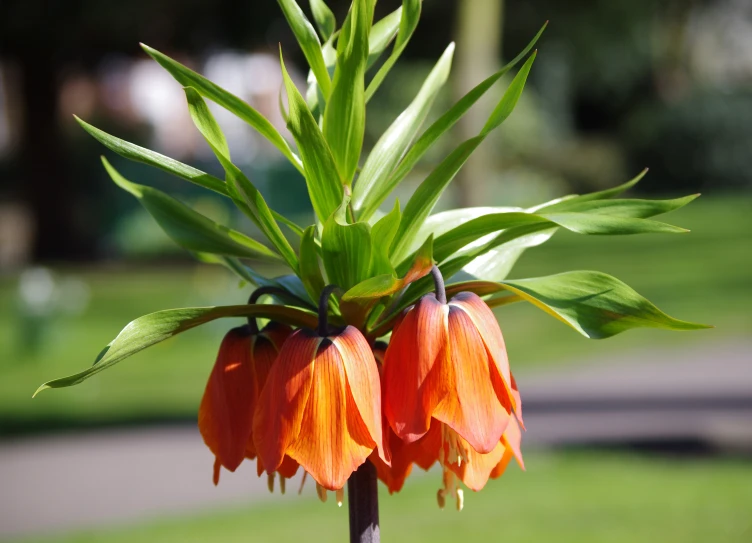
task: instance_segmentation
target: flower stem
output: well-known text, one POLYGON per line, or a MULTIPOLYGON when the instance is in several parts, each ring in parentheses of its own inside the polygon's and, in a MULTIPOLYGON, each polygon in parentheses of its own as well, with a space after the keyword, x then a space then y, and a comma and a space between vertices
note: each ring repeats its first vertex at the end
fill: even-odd
POLYGON ((440 303, 445 304, 447 303, 446 291, 443 277, 439 269, 436 265, 433 265, 430 273, 432 275, 435 287, 436 298, 440 303))
POLYGON ((380 543, 380 538, 378 503, 378 493, 376 467, 369 461, 365 461, 350 477, 348 481, 348 503, 349 511, 350 543, 380 543))
POLYGON ((331 284, 333 285, 328 285, 323 289, 319 299, 318 316, 318 332, 319 336, 323 337, 328 335, 328 304, 331 294, 336 290, 340 290, 338 286, 331 284))
MULTIPOLYGON (((272 286, 262 286, 252 292, 248 300, 248 305, 255 304, 263 295, 275 295, 273 294, 284 295, 288 293, 280 288, 272 286)), ((255 334, 259 332, 258 324, 256 318, 249 316, 248 319, 248 323, 251 333, 255 334)))

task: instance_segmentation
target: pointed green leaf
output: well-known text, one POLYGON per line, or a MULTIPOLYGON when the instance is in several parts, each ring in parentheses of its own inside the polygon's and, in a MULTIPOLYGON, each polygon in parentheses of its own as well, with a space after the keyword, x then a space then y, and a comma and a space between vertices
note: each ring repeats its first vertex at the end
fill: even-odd
MULTIPOLYGON (((632 199, 621 199, 597 200, 574 202, 569 205, 558 207, 557 211, 605 215, 614 217, 633 218, 647 218, 666 213, 682 208, 697 198, 700 194, 694 194, 679 198, 662 200, 632 199)), ((549 208, 544 210, 544 214, 548 214, 553 210, 549 208)))
POLYGON ((369 36, 369 55, 367 63, 367 69, 370 68, 383 53, 391 42, 395 39, 400 27, 402 11, 401 5, 400 7, 373 24, 369 36))
POLYGON ((594 339, 606 338, 632 328, 643 327, 659 328, 673 330, 693 330, 710 328, 710 326, 678 320, 667 315, 650 302, 621 281, 604 273, 592 271, 573 271, 550 276, 529 279, 509 280, 499 283, 499 288, 510 291, 547 312, 587 337, 594 339))
POLYGON ((288 126, 298 145, 304 166, 304 173, 310 198, 315 212, 320 221, 324 221, 336 210, 342 199, 343 190, 341 177, 337 169, 333 155, 305 101, 290 78, 280 54, 283 77, 288 97, 289 118, 288 126))
MULTIPOLYGON (((166 156, 136 145, 111 135, 97 128, 74 116, 76 120, 87 132, 104 145, 124 158, 159 168, 166 172, 227 197, 231 197, 229 189, 224 181, 207 173, 166 156)), ((273 210, 272 214, 277 221, 283 223, 294 233, 298 236, 302 235, 302 229, 295 223, 273 210)))
POLYGON ((612 198, 621 194, 638 183, 647 173, 648 169, 646 168, 635 177, 629 181, 623 184, 613 188, 582 195, 572 195, 539 205, 528 210, 538 212, 546 210, 548 212, 565 210, 572 205, 578 205, 584 202, 589 202, 599 200, 604 200, 612 198))
POLYGON ((141 43, 142 48, 155 60, 169 72, 181 85, 194 87, 200 94, 225 108, 249 124, 279 149, 302 174, 302 165, 299 158, 293 153, 286 141, 266 118, 244 101, 213 83, 207 79, 158 51, 141 43))
POLYGON ((310 297, 314 300, 318 300, 325 285, 324 279, 321 272, 319 261, 318 252, 315 239, 316 226, 309 226, 305 231, 301 238, 300 253, 300 278, 304 286, 310 297))
POLYGON ((417 233, 420 226, 433 208, 446 187, 479 144, 485 139, 492 129, 498 127, 509 115, 518 101, 533 62, 536 56, 535 52, 526 62, 515 77, 492 113, 481 134, 462 143, 433 170, 417 189, 406 205, 398 233, 392 245, 392 257, 394 261, 400 261, 404 258, 413 238, 417 233))
POLYGON ((392 53, 378 71, 369 84, 365 94, 365 99, 367 103, 379 87, 406 47, 419 22, 422 4, 422 0, 403 0, 399 28, 392 53))
POLYGON ((227 188, 224 181, 211 175, 166 156, 131 143, 111 135, 87 123, 74 115, 77 122, 92 136, 112 151, 127 159, 153 166, 193 183, 223 195, 228 196, 227 188))
POLYGON ((382 274, 394 274, 394 268, 391 262, 389 254, 389 249, 398 229, 401 218, 399 200, 395 200, 395 205, 391 212, 385 215, 374 224, 372 228, 372 239, 377 240, 373 249, 369 275, 374 276, 382 274))
POLYGON ((202 134, 225 170, 228 184, 231 188, 230 193, 239 206, 259 227, 279 252, 292 270, 297 270, 298 261, 294 251, 277 224, 276 220, 261 194, 242 172, 232 163, 225 137, 201 95, 193 87, 185 87, 185 91, 190 115, 196 126, 202 134))
POLYGON ((342 298, 343 302, 371 303, 381 298, 395 294, 411 283, 429 274, 433 265, 432 246, 433 239, 429 237, 423 245, 416 253, 415 258, 403 277, 397 277, 392 274, 384 274, 371 277, 359 283, 347 291, 342 298))
POLYGON ((369 277, 372 248, 371 228, 367 223, 359 222, 352 224, 347 223, 346 217, 349 198, 344 197, 342 204, 334 214, 325 222, 321 242, 322 258, 329 282, 335 284, 341 288, 347 290, 369 277))
MULTIPOLYGON (((497 72, 482 82, 464 96, 425 131, 410 149, 390 176, 386 185, 390 187, 396 187, 410 172, 420 159, 444 133, 451 129, 458 120, 505 74, 515 66, 528 54, 543 32, 547 25, 544 25, 533 39, 521 53, 497 72)), ((366 203, 361 203, 359 215, 363 220, 367 220, 383 201, 384 195, 375 196, 365 195, 366 203)))
POLYGON ((362 207, 366 217, 370 216, 394 188, 394 184, 389 184, 390 176, 396 165, 405 153, 427 116, 436 96, 445 83, 449 75, 454 48, 453 42, 445 51, 423 84, 415 99, 399 116, 383 134, 370 153, 361 171, 353 191, 353 205, 356 217, 362 207), (364 206, 370 202, 371 208, 364 206))
POLYGON ((325 98, 328 99, 331 89, 331 83, 321 49, 321 44, 315 30, 295 0, 277 0, 297 40, 325 98))
POLYGON ((314 328, 318 322, 315 314, 291 307, 276 305, 256 304, 248 305, 186 308, 159 311, 141 317, 128 324, 120 333, 99 355, 94 365, 79 373, 66 377, 49 381, 38 388, 34 395, 47 388, 61 388, 76 385, 98 373, 107 369, 128 357, 144 349, 190 329, 219 318, 252 316, 268 318, 291 325, 314 328))
POLYGON ((231 256, 279 261, 279 256, 263 245, 241 233, 214 222, 164 193, 156 189, 131 182, 122 177, 103 156, 102 161, 108 173, 116 184, 136 197, 172 240, 187 250, 231 256))
POLYGON ((333 13, 323 0, 310 0, 310 6, 317 26, 324 40, 328 40, 334 32, 336 28, 336 20, 333 13))
POLYGON ((368 38, 373 16, 373 0, 354 0, 338 39, 337 48, 337 59, 330 98, 326 106, 323 121, 323 134, 330 147, 343 181, 347 185, 351 184, 360 158, 365 128, 365 87, 364 78, 369 49, 368 38))

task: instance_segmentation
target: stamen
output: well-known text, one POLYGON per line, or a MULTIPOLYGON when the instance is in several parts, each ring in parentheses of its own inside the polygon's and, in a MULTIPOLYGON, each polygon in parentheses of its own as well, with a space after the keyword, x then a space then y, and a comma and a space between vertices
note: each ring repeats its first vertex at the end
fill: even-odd
POLYGON ((338 507, 341 507, 343 502, 344 494, 344 490, 345 489, 341 488, 336 490, 336 499, 338 507))
POLYGON ((218 457, 215 457, 215 461, 213 467, 213 482, 215 486, 217 486, 219 482, 221 465, 220 461, 218 457))
POLYGON ((444 490, 440 488, 437 492, 437 501, 439 508, 443 510, 445 506, 445 501, 444 490))
POLYGON ((456 491, 456 507, 457 511, 462 511, 464 504, 464 494, 463 490, 458 488, 456 491))
POLYGON ((323 504, 327 501, 327 491, 324 487, 317 483, 316 485, 316 489, 318 497, 323 504))
POLYGON ((274 487, 275 473, 277 472, 270 472, 272 473, 268 473, 267 483, 268 487, 270 493, 273 493, 274 487))
POLYGON ((306 481, 307 480, 308 472, 304 470, 303 474, 298 492, 299 495, 302 494, 303 489, 306 481))
POLYGON ((280 491, 282 495, 284 495, 286 490, 286 479, 284 476, 280 475, 279 481, 280 491))

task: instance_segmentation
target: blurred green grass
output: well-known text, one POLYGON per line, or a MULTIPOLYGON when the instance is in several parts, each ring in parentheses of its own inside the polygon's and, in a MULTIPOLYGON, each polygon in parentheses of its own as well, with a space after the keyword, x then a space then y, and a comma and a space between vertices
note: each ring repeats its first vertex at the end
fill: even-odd
MULTIPOLYGON (((36 353, 25 353, 19 344, 20 321, 17 315, 17 280, 5 277, 0 282, 0 433, 34 431, 62 426, 194 417, 222 333, 234 324, 226 320, 214 322, 157 345, 71 389, 46 391, 32 401, 32 392, 45 380, 77 372, 92 363, 97 354, 130 320, 147 313, 166 308, 243 302, 250 289, 239 290, 236 281, 221 268, 206 266, 170 268, 99 268, 88 270, 57 270, 62 274, 74 274, 87 282, 91 290, 91 302, 85 313, 77 317, 61 317, 54 319, 36 353)), ((584 237, 560 231, 549 244, 527 251, 513 272, 513 277, 545 275, 576 269, 597 269, 617 276, 674 317, 716 325, 716 329, 690 333, 669 332, 661 330, 634 330, 605 341, 590 341, 532 306, 520 303, 497 309, 513 367, 518 368, 575 362, 585 359, 609 358, 632 349, 722 342, 735 337, 748 337, 752 329, 752 312, 748 310, 752 289, 752 197, 701 198, 689 206, 665 217, 670 222, 692 229, 692 234, 607 237, 584 237)))
MULTIPOLYGON (((749 515, 749 505, 752 501, 752 465, 739 461, 636 457, 621 453, 571 453, 527 454, 528 471, 524 474, 514 466, 502 479, 492 482, 478 495, 467 491, 464 510, 459 514, 449 506, 441 512, 436 505, 435 496, 440 480, 436 472, 409 481, 401 493, 391 496, 381 493, 381 532, 384 540, 396 542, 432 542, 483 541, 609 543, 631 542, 734 543, 752 540, 752 520, 749 515)), ((246 541, 282 543, 304 541, 347 541, 347 509, 337 509, 331 496, 325 505, 314 500, 287 496, 280 501, 151 522, 139 525, 30 540, 40 543, 141 542, 182 543, 216 541, 227 543, 246 541)))

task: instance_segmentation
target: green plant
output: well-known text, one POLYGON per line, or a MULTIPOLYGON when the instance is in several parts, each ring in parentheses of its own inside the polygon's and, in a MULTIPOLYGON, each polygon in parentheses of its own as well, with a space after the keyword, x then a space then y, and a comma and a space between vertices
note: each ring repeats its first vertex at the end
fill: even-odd
MULTIPOLYGON (((342 377, 360 411, 347 413, 369 426, 370 437, 356 439, 361 456, 376 448, 387 471, 390 463, 380 433, 380 415, 371 420, 364 413, 364 405, 381 405, 373 353, 364 354, 358 345, 368 345, 389 366, 390 351, 379 344, 399 325, 402 316, 435 288, 438 303, 447 305, 442 276, 454 308, 462 307, 479 331, 455 324, 451 334, 481 335, 507 389, 505 393, 493 385, 502 407, 493 434, 482 442, 517 451, 507 432, 498 440, 510 417, 519 419, 520 399, 501 347, 489 347, 488 307, 530 302, 589 338, 605 338, 637 326, 691 331, 705 326, 671 318, 615 277, 592 271, 576 271, 545 277, 511 280, 505 277, 525 249, 545 243, 560 227, 586 236, 687 232, 650 218, 680 208, 697 196, 666 200, 618 199, 646 173, 620 186, 592 194, 566 196, 530 209, 470 208, 431 214, 440 196, 474 150, 512 114, 538 52, 530 53, 546 25, 515 59, 471 90, 425 130, 420 131, 436 96, 449 76, 454 44, 448 46, 412 102, 361 161, 367 104, 407 45, 417 25, 421 9, 421 0, 404 0, 402 8, 373 24, 374 0, 355 0, 340 29, 323 0, 310 1, 319 35, 294 0, 278 0, 312 70, 305 98, 292 82, 280 57, 287 99, 286 122, 297 146, 295 151, 267 119, 243 101, 156 50, 142 47, 184 87, 190 115, 224 170, 224 180, 107 134, 79 119, 84 130, 121 156, 154 166, 229 198, 264 234, 267 244, 214 222, 159 190, 127 181, 103 158, 104 166, 114 182, 137 198, 173 240, 205 262, 222 265, 259 288, 249 304, 162 310, 132 321, 99 355, 93 366, 77 374, 48 382, 38 390, 75 385, 151 345, 212 320, 225 317, 261 317, 301 329, 284 342, 268 383, 258 380, 259 394, 248 392, 249 410, 261 401, 268 413, 260 424, 247 416, 229 421, 241 445, 250 440, 252 452, 239 449, 240 459, 270 445, 258 437, 259 429, 276 439, 269 402, 280 402, 280 418, 290 406, 290 397, 279 399, 283 389, 305 370, 312 374, 307 395, 321 385, 308 365, 333 363, 321 349, 336 345, 347 377, 342 377), (225 136, 204 101, 210 99, 243 119, 271 142, 304 177, 317 223, 303 227, 273 211, 249 178, 232 161, 225 136), (497 81, 526 58, 478 135, 460 143, 422 182, 403 208, 397 203, 385 214, 378 209, 427 152, 497 81), (288 267, 291 273, 271 279, 254 271, 248 261, 267 261, 288 267), (285 365, 303 368, 294 375, 283 375, 285 365), (272 295, 274 304, 256 304, 261 295, 272 295), (330 294, 339 293, 330 305, 330 294)), ((222 377, 241 363, 252 368, 257 346, 269 333, 251 326, 235 332, 220 354, 210 385, 217 383, 219 398, 238 384, 222 377)), ((358 535, 373 529, 375 473, 356 471, 351 480, 351 519, 358 535)), ((441 430, 452 442, 452 458, 435 453, 446 467, 454 462, 459 478, 464 474, 460 459, 491 454, 485 444, 467 448, 468 436, 445 428, 441 430)), ((279 470, 290 438, 280 430, 279 439, 287 443, 273 453, 276 466, 265 466, 271 477, 279 470)), ((288 454, 313 474, 316 469, 306 452, 292 447, 288 454)), ((215 478, 226 463, 215 440, 203 435, 217 457, 215 478)), ((321 489, 341 490, 341 484, 323 476, 316 480, 321 489)), ((418 338, 417 358, 434 340, 418 338)), ((461 492, 445 487, 439 498, 452 491, 461 503, 461 492)), ((399 438, 390 445, 396 456, 401 447, 399 438)), ((393 432, 406 439, 390 417, 393 432)))

